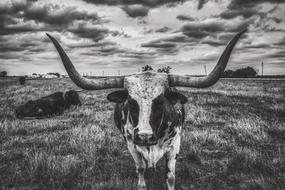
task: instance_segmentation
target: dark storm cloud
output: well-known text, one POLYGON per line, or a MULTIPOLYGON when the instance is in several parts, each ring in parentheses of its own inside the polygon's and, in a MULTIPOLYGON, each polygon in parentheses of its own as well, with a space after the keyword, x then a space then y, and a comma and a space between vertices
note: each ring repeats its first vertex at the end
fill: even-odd
POLYGON ((16 2, 9 6, 6 4, 1 4, 0 7, 0 35, 3 35, 17 33, 32 31, 37 30, 30 24, 32 23, 19 23, 18 19, 21 18, 20 12, 23 10, 27 9, 27 2, 16 2))
POLYGON ((190 38, 183 34, 179 35, 177 35, 161 39, 159 40, 162 41, 169 42, 180 43, 195 44, 199 42, 200 41, 194 38, 190 38))
POLYGON ((75 34, 80 37, 84 38, 88 38, 91 39, 96 42, 100 40, 104 39, 104 38, 110 31, 108 29, 95 27, 93 26, 89 26, 85 24, 87 23, 80 23, 75 26, 70 27, 68 30, 69 31, 75 34))
POLYGON ((210 0, 199 0, 198 3, 198 10, 203 8, 203 6, 210 0))
POLYGON ((7 52, 3 53, 0 53, 0 59, 18 59, 22 56, 21 55, 13 53, 7 52))
POLYGON ((195 38, 200 39, 204 38, 211 35, 213 33, 224 30, 224 24, 218 21, 212 21, 210 22, 205 23, 201 22, 194 22, 188 23, 182 26, 181 30, 186 36, 195 38))
POLYGON ((148 15, 149 9, 149 8, 156 7, 160 6, 165 4, 173 6, 178 3, 182 3, 186 1, 187 0, 83 0, 83 1, 94 4, 99 5, 112 5, 110 6, 124 5, 124 7, 122 9, 131 17, 144 17, 148 15))
POLYGON ((189 31, 199 31, 210 32, 214 32, 223 31, 224 29, 224 24, 225 23, 214 20, 213 21, 207 22, 193 22, 186 24, 182 27, 182 30, 186 32, 189 31))
POLYGON ((46 23, 52 25, 67 25, 71 23, 76 20, 89 20, 98 21, 99 19, 98 15, 94 13, 93 14, 89 14, 88 12, 83 11, 79 11, 74 7, 61 7, 57 5, 48 4, 46 5, 35 5, 27 7, 24 11, 23 17, 26 19, 34 20, 40 22, 46 23))
POLYGON ((64 30, 67 26, 71 24, 75 21, 89 21, 93 23, 97 23, 101 21, 97 14, 93 13, 89 13, 85 11, 79 11, 73 7, 62 7, 58 5, 48 4, 42 4, 32 3, 32 1, 19 1, 11 4, 7 4, 0 6, 0 35, 3 35, 19 33, 49 30, 53 30, 60 31, 64 30))
POLYGON ((285 30, 280 28, 277 28, 273 26, 267 25, 265 25, 262 29, 264 30, 262 31, 269 32, 285 32, 285 30))
POLYGON ((269 48, 272 46, 270 44, 260 43, 258 44, 252 44, 244 45, 243 48, 249 48, 260 49, 264 49, 269 48))
POLYGON ((252 17, 253 15, 257 15, 261 13, 258 12, 258 10, 251 8, 242 8, 238 9, 229 9, 225 11, 220 14, 221 18, 226 19, 231 19, 235 18, 239 16, 241 16, 246 19, 252 17))
POLYGON ((187 15, 179 15, 176 17, 178 20, 185 21, 194 21, 196 20, 192 17, 187 15))
POLYGON ((272 16, 267 16, 277 10, 278 6, 275 6, 270 10, 266 12, 262 12, 261 13, 260 8, 256 7, 254 3, 253 6, 248 6, 244 7, 242 6, 234 8, 230 8, 224 11, 220 14, 220 17, 224 19, 231 19, 235 18, 239 16, 243 17, 245 19, 251 18, 253 16, 258 16, 266 20, 272 20, 277 23, 280 23, 282 20, 276 17, 272 16))
POLYGON ((164 55, 166 54, 170 54, 172 55, 178 52, 179 50, 179 49, 175 43, 163 41, 159 41, 155 40, 156 41, 152 41, 145 43, 141 44, 141 47, 149 48, 153 48, 155 49, 157 53, 164 55))
POLYGON ((154 31, 160 33, 165 33, 169 31, 170 29, 170 28, 166 26, 161 28, 160 28, 154 31))
MULTIPOLYGON (((284 46, 285 48, 285 37, 284 35, 283 39, 282 39, 278 42, 273 44, 279 46, 284 46)), ((285 53, 284 56, 285 58, 285 53)))
MULTIPOLYGON (((117 55, 118 57, 135 59, 139 59, 152 58, 155 56, 155 52, 151 52, 147 51, 148 52, 143 51, 133 50, 134 49, 123 48, 118 44, 111 41, 107 41, 105 40, 93 44, 93 45, 88 46, 88 48, 86 52, 80 53, 81 55, 94 56, 104 56, 104 57, 108 56, 112 56, 117 55)), ((77 47, 84 48, 86 48, 83 46, 76 46, 76 45, 71 48, 77 47)))
MULTIPOLYGON (((254 19, 244 19, 246 20, 241 21, 243 22, 237 23, 233 26, 230 26, 226 27, 224 31, 227 32, 234 32, 236 33, 241 31, 247 28, 252 24, 254 23, 254 19)), ((243 38, 242 36, 241 38, 243 38)))
MULTIPOLYGON (((205 38, 201 39, 200 42, 202 44, 207 44, 214 47, 222 46, 226 46, 229 41, 238 33, 236 32, 218 32, 218 33, 214 35, 210 35, 205 38)), ((265 48, 270 46, 268 44, 260 43, 255 43, 252 41, 247 40, 247 42, 241 47, 244 48, 260 48, 264 47, 265 48)), ((248 36, 247 33, 245 33, 239 38, 243 39, 247 39, 248 36)), ((236 49, 238 49, 237 47, 236 49)))
POLYGON ((83 0, 86 2, 94 4, 109 5, 128 5, 139 4, 151 7, 155 7, 166 4, 169 4, 185 2, 187 0, 83 0))
POLYGON ((121 57, 125 57, 135 59, 149 59, 154 58, 156 54, 153 52, 146 52, 130 51, 126 51, 120 55, 118 56, 121 57))
MULTIPOLYGON (((280 59, 284 59, 285 51, 285 50, 282 50, 278 51, 273 54, 268 55, 266 56, 267 58, 280 59)), ((284 64, 284 63, 285 62, 281 63, 284 64)))
POLYGON ((209 32, 202 31, 189 29, 184 27, 183 26, 182 31, 183 33, 189 37, 195 38, 197 39, 201 39, 211 35, 209 32))
POLYGON ((258 4, 263 3, 285 3, 284 0, 254 0, 250 1, 242 0, 232 0, 229 5, 228 8, 231 9, 238 9, 242 7, 252 7, 258 4))
POLYGON ((279 24, 280 23, 282 22, 282 19, 278 18, 273 16, 274 17, 270 17, 267 19, 270 19, 279 24))
POLYGON ((128 15, 131 17, 143 17, 148 15, 149 10, 150 9, 142 5, 136 4, 134 5, 129 5, 122 8, 127 14, 128 15))
POLYGON ((198 44, 199 42, 200 41, 195 38, 192 38, 186 36, 186 35, 179 33, 181 34, 178 34, 166 37, 161 38, 154 40, 141 44, 141 47, 150 48, 154 49, 155 50, 160 54, 164 55, 166 54, 170 54, 172 55, 179 52, 181 48, 188 46, 194 46, 198 44))
POLYGON ((225 45, 224 41, 216 39, 205 39, 200 43, 205 44, 207 44, 211 46, 218 47, 216 46, 221 46, 225 45))
MULTIPOLYGON (((229 41, 238 33, 235 32, 219 32, 219 33, 215 35, 211 35, 207 37, 200 40, 200 43, 203 44, 207 44, 214 47, 222 46, 226 46, 229 41)), ((248 42, 247 47, 250 48, 254 48, 255 45, 258 49, 260 44, 254 44, 256 45, 250 44, 253 42, 248 42)), ((240 38, 242 39, 247 38, 247 34, 245 34, 240 38)))
POLYGON ((219 33, 224 32, 239 32, 247 27, 254 22, 254 20, 248 19, 244 20, 233 25, 233 24, 217 19, 213 20, 201 22, 190 22, 182 26, 181 31, 186 35, 189 37, 197 38, 198 39, 202 39, 208 36, 214 36, 219 33))
POLYGON ((102 45, 101 47, 97 47, 89 48, 88 51, 80 53, 80 55, 85 55, 97 57, 95 56, 109 56, 117 54, 123 53, 123 50, 121 49, 117 46, 113 45, 109 46, 110 45, 106 46, 102 45))
POLYGON ((39 45, 37 43, 29 42, 25 42, 21 44, 20 43, 20 47, 25 48, 33 47, 39 45))
POLYGON ((104 41, 100 41, 95 43, 92 42, 92 43, 85 44, 87 43, 70 44, 67 44, 68 47, 73 49, 74 48, 94 48, 98 47, 98 48, 110 46, 115 46, 116 44, 116 43, 111 41, 107 41, 103 40, 104 41))
POLYGON ((1 25, 1 22, 0 24, 0 35, 8 35, 18 33, 23 33, 28 32, 39 31, 39 28, 36 27, 29 23, 22 24, 18 25, 1 25))
MULTIPOLYGON (((221 33, 218 38, 220 39, 218 40, 223 40, 224 42, 228 42, 229 40, 233 38, 234 34, 230 32, 225 32, 227 33, 221 33)), ((244 36, 245 35, 246 37, 246 34, 242 35, 244 36)))
POLYGON ((160 48, 164 48, 168 49, 175 48, 176 46, 174 43, 168 42, 152 41, 154 42, 150 42, 142 44, 141 47, 147 47, 160 48))
MULTIPOLYGON (((69 38, 86 38, 96 42, 105 38, 108 34, 119 35, 118 32, 109 30, 101 27, 96 27, 97 24, 106 21, 101 20, 96 13, 89 13, 86 11, 80 11, 73 7, 55 5, 53 4, 40 4, 29 1, 16 1, 15 3, 2 5, 0 7, 0 36, 9 36, 5 41, 1 40, 0 51, 10 53, 8 58, 10 58, 14 55, 13 52, 20 52, 23 54, 28 54, 37 52, 41 52, 45 50, 45 43, 50 43, 49 38, 43 38, 43 40, 37 41, 40 39, 30 39, 33 34, 37 35, 39 31, 50 32, 69 32, 76 35, 69 38), (19 34, 25 35, 25 39, 18 40, 14 37, 19 34), (29 40, 36 43, 25 42, 29 40)), ((60 35, 56 35, 55 38, 61 42, 60 35)))
POLYGON ((181 47, 186 46, 193 46, 198 44, 199 42, 200 41, 195 38, 190 38, 183 34, 176 34, 178 35, 169 36, 154 40, 141 44, 141 47, 153 48, 159 52, 163 54, 166 53, 170 53, 172 54, 178 52, 181 47))
POLYGON ((11 52, 11 51, 15 52, 19 51, 23 51, 25 48, 17 46, 15 46, 8 44, 2 44, 1 42, 0 47, 0 52, 2 53, 7 52, 11 52))
MULTIPOLYGON (((267 2, 268 3, 285 3, 285 1, 283 0, 257 0, 253 1, 237 0, 232 0, 228 6, 228 9, 224 11, 220 14, 220 17, 224 19, 231 19, 241 16, 246 19, 256 15, 261 17, 264 18, 269 14, 274 12, 278 7, 276 6, 272 9, 266 12, 261 12, 257 5, 267 2)), ((272 19, 276 22, 278 22, 278 20, 273 18, 272 19)))
POLYGON ((45 50, 46 44, 39 36, 27 35, 21 37, 14 35, 9 35, 5 36, 0 36, 0 53, 5 53, 9 54, 9 57, 12 58, 14 54, 17 58, 18 54, 15 53, 21 53, 25 52, 25 54, 27 54, 35 52, 39 52, 45 50))

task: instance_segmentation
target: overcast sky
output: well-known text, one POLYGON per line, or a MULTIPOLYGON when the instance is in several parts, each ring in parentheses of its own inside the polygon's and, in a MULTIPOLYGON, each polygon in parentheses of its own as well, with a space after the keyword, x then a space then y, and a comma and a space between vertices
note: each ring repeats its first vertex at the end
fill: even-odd
POLYGON ((66 74, 56 50, 45 34, 48 33, 54 36, 62 45, 80 73, 84 73, 102 75, 102 71, 107 75, 114 75, 120 70, 121 74, 128 74, 136 72, 144 65, 149 64, 155 69, 165 66, 172 66, 172 73, 189 74, 204 74, 204 65, 206 65, 208 72, 213 68, 229 40, 238 32, 247 27, 249 31, 240 39, 231 56, 227 69, 235 69, 248 66, 261 70, 261 62, 264 61, 264 74, 285 74, 285 0, 279 0, 175 0, 0 0, 0 71, 5 70, 11 75, 17 75, 37 73, 57 72, 66 74))

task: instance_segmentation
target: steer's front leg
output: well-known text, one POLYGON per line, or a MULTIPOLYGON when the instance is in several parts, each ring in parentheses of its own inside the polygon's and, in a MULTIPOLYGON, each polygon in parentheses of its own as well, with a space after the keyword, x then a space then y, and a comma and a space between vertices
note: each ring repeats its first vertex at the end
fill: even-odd
POLYGON ((146 190, 146 185, 144 177, 145 170, 146 168, 146 164, 144 160, 137 150, 136 149, 134 144, 128 144, 128 148, 135 162, 136 166, 136 172, 138 176, 138 189, 141 190, 146 190))
POLYGON ((176 157, 176 153, 175 155, 169 154, 167 154, 166 157, 166 168, 167 172, 166 175, 166 179, 167 189, 170 190, 174 190, 175 180, 175 173, 176 157))
POLYGON ((168 152, 167 152, 165 156, 166 156, 166 171, 167 171, 166 175, 166 179, 167 189, 170 190, 174 190, 175 188, 175 171, 176 159, 179 152, 180 146, 180 136, 179 134, 175 140, 174 140, 172 149, 168 152))

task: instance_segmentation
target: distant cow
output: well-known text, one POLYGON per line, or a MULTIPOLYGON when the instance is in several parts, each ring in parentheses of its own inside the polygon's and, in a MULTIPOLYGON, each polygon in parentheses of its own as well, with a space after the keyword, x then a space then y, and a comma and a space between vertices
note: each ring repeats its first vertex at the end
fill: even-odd
POLYGON ((63 92, 57 92, 47 96, 41 98, 37 100, 31 100, 26 103, 23 105, 17 107, 15 113, 16 111, 16 117, 18 118, 31 117, 39 118, 50 117, 50 116, 62 114, 64 110, 70 107, 70 105, 79 105, 81 104, 78 93, 74 90, 70 90, 65 93, 63 92))

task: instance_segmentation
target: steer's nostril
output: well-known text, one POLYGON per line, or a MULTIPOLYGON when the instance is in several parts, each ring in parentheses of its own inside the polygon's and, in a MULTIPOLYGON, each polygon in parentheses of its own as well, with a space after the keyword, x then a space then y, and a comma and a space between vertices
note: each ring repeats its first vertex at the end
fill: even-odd
POLYGON ((137 141, 141 140, 140 139, 139 135, 137 134, 134 135, 134 140, 137 141))
POLYGON ((152 135, 149 140, 151 141, 149 142, 153 142, 157 140, 156 139, 155 135, 152 135))

